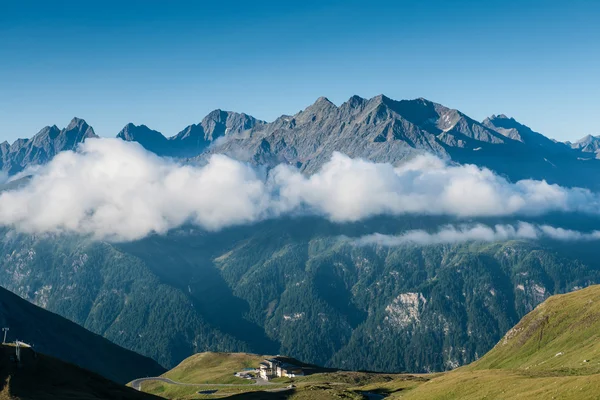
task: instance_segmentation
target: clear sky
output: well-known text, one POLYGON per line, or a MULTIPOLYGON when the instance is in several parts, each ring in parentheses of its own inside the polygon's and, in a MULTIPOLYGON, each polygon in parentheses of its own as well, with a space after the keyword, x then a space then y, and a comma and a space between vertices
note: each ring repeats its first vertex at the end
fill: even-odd
POLYGON ((170 136, 217 108, 245 112, 268 121, 280 115, 295 113, 324 95, 338 105, 354 94, 369 97, 382 93, 396 99, 424 97, 462 111, 478 120, 492 114, 505 113, 549 136, 562 140, 575 140, 587 134, 600 134, 598 123, 600 108, 600 1, 509 0, 331 1, 125 1, 58 1, 0 0, 0 141, 31 136, 47 125, 65 126, 74 115, 85 119, 102 136, 114 136, 127 123, 145 124, 170 136))

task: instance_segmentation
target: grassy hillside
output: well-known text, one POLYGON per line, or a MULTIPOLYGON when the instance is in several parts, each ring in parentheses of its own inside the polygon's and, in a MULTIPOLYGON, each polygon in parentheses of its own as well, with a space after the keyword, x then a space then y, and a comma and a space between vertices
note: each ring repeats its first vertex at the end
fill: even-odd
POLYGON ((34 353, 32 349, 22 348, 21 353, 21 365, 17 366, 14 360, 15 350, 13 346, 1 345, 0 350, 0 400, 63 400, 67 399, 90 400, 150 400, 159 398, 115 383, 89 371, 42 354, 34 353))
POLYGON ((287 362, 304 366, 306 371, 311 371, 309 375, 292 379, 286 378, 276 378, 266 384, 262 381, 258 385, 251 381, 235 377, 233 373, 250 368, 256 368, 264 358, 271 357, 244 353, 221 353, 208 352, 197 354, 185 360, 176 367, 161 376, 184 385, 155 381, 142 382, 142 390, 169 399, 179 399, 183 400, 222 397, 259 399, 282 398, 307 399, 334 399, 345 398, 358 400, 364 397, 362 393, 369 391, 391 393, 412 388, 431 378, 412 375, 391 374, 347 371, 337 371, 306 364, 294 359, 287 358, 287 362))
POLYGON ((100 374, 107 378, 123 384, 133 379, 141 376, 156 375, 164 372, 164 368, 151 359, 120 347, 99 335, 95 334, 60 316, 34 305, 14 294, 0 287, 0 327, 9 327, 8 340, 13 341, 17 339, 33 345, 37 351, 56 357, 100 374))
POLYGON ((596 285, 571 293, 551 297, 526 316, 514 327, 504 337, 486 356, 466 369, 511 369, 539 373, 575 375, 587 375, 600 373, 600 286, 596 285))
POLYGON ((217 383, 224 384, 235 383, 244 384, 250 382, 233 376, 234 373, 249 368, 256 368, 258 365, 266 356, 244 353, 224 353, 207 352, 194 355, 181 362, 178 366, 162 375, 162 376, 178 382, 189 383, 217 383))
POLYGON ((551 297, 526 316, 487 354, 479 361, 436 378, 414 390, 396 397, 406 399, 500 399, 507 398, 530 399, 598 399, 600 395, 600 286, 593 286, 571 293, 551 297))

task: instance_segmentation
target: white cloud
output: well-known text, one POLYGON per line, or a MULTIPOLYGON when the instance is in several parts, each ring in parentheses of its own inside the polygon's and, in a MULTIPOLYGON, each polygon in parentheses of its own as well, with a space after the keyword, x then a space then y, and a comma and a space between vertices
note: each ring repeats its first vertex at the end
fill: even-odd
POLYGON ((571 189, 549 184, 544 181, 523 180, 513 184, 489 170, 471 165, 449 165, 432 156, 420 156, 398 168, 388 164, 378 164, 358 159, 352 159, 335 152, 332 159, 317 173, 309 177, 303 175, 287 166, 280 166, 274 170, 271 178, 281 193, 283 209, 292 209, 304 206, 335 221, 356 221, 373 215, 386 214, 400 215, 406 214, 449 215, 460 217, 504 216, 509 215, 540 215, 554 211, 581 212, 598 214, 600 210, 600 197, 586 189, 571 189))
MULTIPOLYGON (((450 165, 432 156, 418 157, 398 167, 349 158, 337 152, 315 175, 306 176, 290 166, 280 164, 267 175, 262 171, 222 155, 213 155, 205 166, 180 165, 173 161, 157 157, 137 144, 114 139, 93 139, 87 141, 75 152, 63 152, 37 171, 29 184, 16 190, 0 193, 0 224, 25 232, 72 232, 110 240, 134 240, 154 232, 162 233, 186 223, 192 223, 208 230, 216 230, 228 226, 247 223, 291 213, 309 213, 323 216, 335 222, 356 221, 376 215, 389 214, 445 215, 459 217, 538 215, 554 211, 600 213, 599 196, 585 189, 569 189, 539 181, 524 180, 514 184, 488 170, 469 165, 462 166, 450 165)), ((512 235, 495 227, 493 235, 512 235)), ((488 231, 480 231, 481 235, 491 235, 488 231)))
POLYGON ((573 230, 566 229, 558 227, 554 227, 547 225, 543 225, 539 227, 544 236, 557 240, 568 241, 583 241, 596 240, 600 239, 600 231, 595 230, 591 232, 581 232, 573 230))
POLYGON ((411 230, 399 235, 386 235, 377 233, 364 236, 353 242, 358 245, 379 245, 388 247, 392 247, 407 244, 429 245, 436 244, 448 244, 472 241, 481 241, 486 242, 503 241, 513 239, 536 239, 538 236, 538 230, 531 224, 521 222, 515 226, 511 225, 498 225, 491 227, 482 224, 470 225, 464 225, 457 227, 450 225, 446 225, 436 232, 432 233, 422 230, 411 230))
POLYGON ((600 230, 587 233, 553 227, 546 225, 539 226, 523 222, 513 225, 496 225, 491 227, 482 224, 454 226, 448 225, 433 233, 422 230, 410 230, 399 235, 387 235, 377 233, 363 236, 351 242, 359 246, 376 245, 387 247, 393 247, 408 244, 424 245, 449 244, 468 242, 492 242, 519 239, 535 239, 546 238, 563 241, 588 240, 600 240, 600 230))
POLYGON ((0 222, 26 232, 73 232, 91 235, 100 239, 129 240, 141 238, 153 232, 163 233, 189 221, 210 230, 229 225, 251 222, 263 218, 269 199, 264 183, 252 168, 223 156, 213 156, 208 164, 201 168, 178 165, 147 152, 141 146, 116 139, 93 139, 85 142, 77 152, 62 152, 33 178, 30 184, 20 190, 5 192, 0 195, 0 222))

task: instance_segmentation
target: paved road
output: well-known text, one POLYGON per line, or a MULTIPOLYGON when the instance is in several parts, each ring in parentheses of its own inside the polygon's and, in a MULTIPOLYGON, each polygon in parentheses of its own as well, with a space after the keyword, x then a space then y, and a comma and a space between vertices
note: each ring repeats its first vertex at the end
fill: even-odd
MULTIPOLYGON (((140 378, 135 380, 131 382, 132 387, 137 390, 141 392, 141 384, 146 381, 160 381, 169 384, 184 386, 202 387, 221 386, 225 387, 234 386, 241 386, 240 384, 201 384, 185 383, 177 382, 167 378, 159 377, 148 377, 146 378, 140 378)), ((258 377, 253 384, 249 385, 244 385, 242 386, 264 385, 270 385, 274 383, 266 381, 258 377)))

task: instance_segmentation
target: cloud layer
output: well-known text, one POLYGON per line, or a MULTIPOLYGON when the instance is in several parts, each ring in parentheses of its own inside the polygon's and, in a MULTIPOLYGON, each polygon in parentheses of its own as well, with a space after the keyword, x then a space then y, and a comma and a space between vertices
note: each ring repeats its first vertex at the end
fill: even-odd
POLYGON ((399 235, 387 235, 377 233, 361 237, 352 241, 355 244, 360 246, 377 245, 387 247, 393 247, 408 244, 424 245, 451 244, 475 241, 482 242, 492 242, 516 239, 537 239, 544 238, 565 241, 600 240, 600 230, 586 233, 543 225, 536 225, 523 222, 513 225, 502 225, 488 226, 481 224, 454 226, 455 225, 446 225, 436 232, 429 232, 422 230, 411 230, 399 235))
MULTIPOLYGON (((267 173, 222 155, 213 155, 206 166, 181 165, 148 152, 137 144, 114 139, 91 139, 82 144, 77 152, 63 152, 37 171, 30 183, 21 189, 0 193, 0 224, 26 232, 72 232, 110 240, 134 240, 152 233, 162 233, 189 222, 210 231, 233 225, 249 223, 290 213, 307 213, 323 216, 335 222, 357 221, 376 215, 446 215, 458 217, 511 216, 532 216, 558 211, 600 214, 600 196, 585 189, 569 189, 539 181, 527 180, 511 183, 489 170, 470 165, 460 166, 450 165, 432 156, 418 157, 398 167, 349 158, 337 152, 317 174, 306 176, 290 166, 281 165, 267 173)), ((490 232, 474 231, 470 235, 484 235, 490 232)), ((494 235, 511 234, 500 232, 495 228, 494 235)))
POLYGON ((0 222, 26 232, 71 232, 91 235, 99 239, 120 240, 135 240, 153 232, 162 233, 188 222, 212 230, 235 224, 247 223, 261 219, 270 202, 264 180, 260 179, 252 168, 223 156, 213 156, 207 166, 200 168, 178 165, 147 152, 141 146, 116 139, 87 140, 77 152, 62 152, 33 178, 30 184, 19 190, 1 193, 0 198, 0 222))

